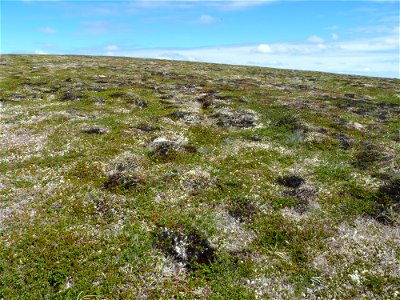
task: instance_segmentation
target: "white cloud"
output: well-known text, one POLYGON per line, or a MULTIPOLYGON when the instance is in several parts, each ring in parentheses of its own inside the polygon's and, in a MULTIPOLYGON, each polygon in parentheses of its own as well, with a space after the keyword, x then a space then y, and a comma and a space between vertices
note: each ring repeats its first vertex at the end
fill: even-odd
POLYGON ((399 63, 398 52, 398 39, 396 35, 367 40, 334 41, 322 43, 271 43, 230 46, 209 47, 186 49, 145 49, 130 51, 122 51, 118 49, 107 51, 106 55, 111 55, 167 59, 245 65, 251 65, 275 67, 280 68, 354 74, 376 76, 399 77, 398 69, 399 63))
POLYGON ((334 32, 331 36, 332 39, 334 40, 338 40, 339 39, 339 35, 335 33, 334 32))
POLYGON ((106 52, 103 54, 107 56, 112 56, 116 55, 115 53, 121 49, 116 45, 107 45, 104 49, 106 52))
MULTIPOLYGON (((260 0, 256 1, 252 0, 230 0, 226 1, 217 1, 216 7, 217 5, 219 9, 230 10, 234 10, 243 9, 249 7, 257 6, 267 4, 275 1, 277 0, 260 0)), ((213 3, 215 1, 208 1, 209 3, 213 3)), ((193 0, 196 1, 198 0, 193 0)))
POLYGON ((225 0, 221 1, 209 0, 189 0, 185 1, 175 0, 166 1, 144 0, 139 0, 130 2, 130 6, 134 8, 178 8, 176 7, 183 8, 191 7, 197 3, 201 3, 210 7, 216 8, 222 10, 237 10, 244 9, 250 7, 262 5, 267 4, 271 2, 275 2, 277 0, 225 0))
POLYGON ((119 49, 120 48, 116 45, 110 45, 106 46, 104 50, 109 51, 118 51, 119 49))
POLYGON ((40 50, 36 50, 35 49, 34 54, 42 55, 49 54, 47 52, 40 50))
POLYGON ((201 15, 199 19, 200 23, 207 24, 209 24, 215 22, 216 20, 215 18, 209 15, 204 14, 202 15, 201 15))
POLYGON ((307 54, 318 53, 325 49, 329 48, 328 47, 327 45, 321 43, 321 44, 298 43, 275 43, 277 44, 272 44, 268 45, 271 49, 270 53, 277 53, 289 55, 298 55, 307 54))
POLYGON ((384 36, 377 38, 363 39, 351 41, 342 42, 337 44, 340 49, 351 52, 367 52, 388 51, 392 50, 394 51, 399 49, 399 37, 393 36, 384 36))
POLYGON ((325 40, 317 35, 314 35, 310 36, 307 40, 308 42, 315 43, 323 43, 324 41, 325 40))
POLYGON ((257 51, 257 52, 262 53, 271 53, 272 51, 271 47, 267 44, 260 44, 259 46, 258 44, 257 51))
POLYGON ((48 26, 43 28, 42 27, 41 32, 49 34, 55 34, 56 32, 56 30, 48 26))

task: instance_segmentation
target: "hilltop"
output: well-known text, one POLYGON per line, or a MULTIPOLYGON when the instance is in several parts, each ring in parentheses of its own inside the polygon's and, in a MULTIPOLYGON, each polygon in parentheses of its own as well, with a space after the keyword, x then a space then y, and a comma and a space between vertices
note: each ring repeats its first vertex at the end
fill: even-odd
POLYGON ((270 299, 315 298, 357 299, 361 298, 394 299, 399 296, 400 276, 400 203, 400 80, 277 69, 158 60, 106 57, 1 55, 0 63, 0 298, 45 299, 270 299))

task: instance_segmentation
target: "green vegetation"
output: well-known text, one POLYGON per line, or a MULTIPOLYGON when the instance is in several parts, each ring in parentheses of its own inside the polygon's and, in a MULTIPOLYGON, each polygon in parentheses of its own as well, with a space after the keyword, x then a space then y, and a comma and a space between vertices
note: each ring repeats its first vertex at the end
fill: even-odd
POLYGON ((349 299, 370 298, 395 299, 399 297, 400 209, 400 80, 262 68, 181 62, 105 57, 2 55, 0 62, 0 299, 263 299, 328 298, 349 299))

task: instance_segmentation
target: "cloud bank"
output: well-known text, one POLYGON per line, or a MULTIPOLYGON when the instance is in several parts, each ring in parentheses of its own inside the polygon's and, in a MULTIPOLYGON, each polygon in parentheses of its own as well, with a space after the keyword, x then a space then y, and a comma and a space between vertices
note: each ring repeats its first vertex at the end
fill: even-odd
MULTIPOLYGON (((340 41, 338 36, 332 36, 332 41, 328 42, 314 35, 306 41, 301 43, 269 43, 225 46, 205 47, 185 49, 144 49, 128 50, 118 46, 112 49, 112 54, 116 56, 122 56, 150 58, 193 61, 241 65, 252 65, 291 69, 307 70, 351 74, 358 74, 370 76, 378 76, 399 77, 399 59, 396 54, 399 50, 398 39, 394 34, 370 39, 361 39, 349 41, 340 41)), ((95 54, 110 55, 110 48, 108 52, 95 54)))

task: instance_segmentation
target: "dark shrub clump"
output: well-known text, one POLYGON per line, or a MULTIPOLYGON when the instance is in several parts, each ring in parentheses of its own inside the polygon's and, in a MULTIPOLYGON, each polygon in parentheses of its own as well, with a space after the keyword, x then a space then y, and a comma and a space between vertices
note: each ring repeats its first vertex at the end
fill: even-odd
POLYGON ((190 270, 194 270, 201 265, 207 265, 211 263, 215 260, 215 249, 209 244, 208 240, 200 236, 195 230, 188 233, 181 233, 166 227, 161 227, 155 235, 157 240, 157 245, 160 250, 173 257, 177 261, 183 264, 190 270))
POLYGON ((294 188, 298 188, 299 187, 306 182, 305 181, 305 180, 298 176, 294 175, 284 175, 286 176, 281 176, 277 179, 277 183, 286 187, 294 188))
POLYGON ((358 168, 364 170, 366 170, 370 168, 376 163, 380 161, 384 158, 384 156, 380 150, 375 145, 370 142, 364 142, 360 144, 360 149, 355 156, 355 161, 354 159, 353 165, 358 168))
POLYGON ((128 175, 120 173, 115 173, 111 175, 110 175, 107 180, 103 185, 104 189, 115 190, 137 190, 143 187, 144 183, 143 179, 136 175, 128 175))

